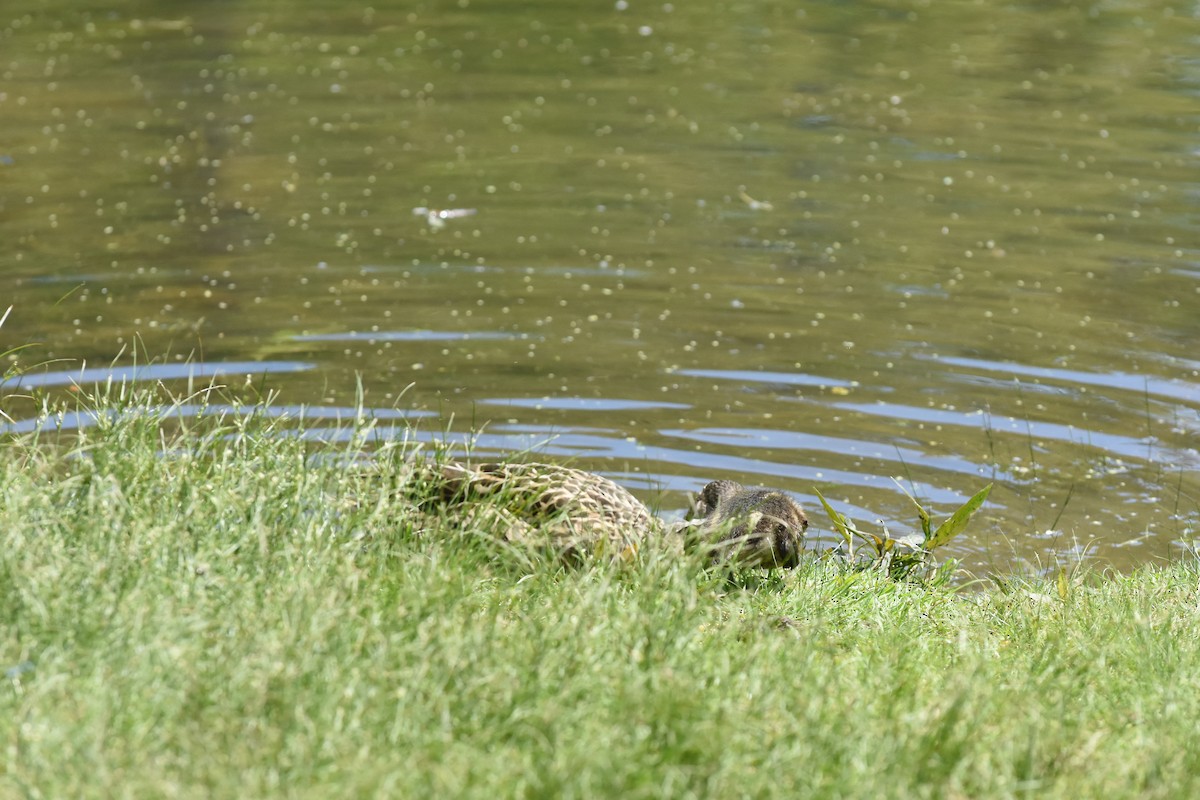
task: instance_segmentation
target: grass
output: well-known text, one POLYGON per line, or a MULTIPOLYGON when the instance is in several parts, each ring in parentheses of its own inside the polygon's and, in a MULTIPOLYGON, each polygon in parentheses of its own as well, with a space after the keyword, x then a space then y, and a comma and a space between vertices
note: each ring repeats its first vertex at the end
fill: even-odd
POLYGON ((1200 570, 1192 563, 1149 569, 1127 576, 1081 572, 1058 581, 1010 579, 985 592, 913 585, 815 560, 792 572, 727 575, 649 547, 634 565, 598 563, 576 569, 510 555, 486 535, 415 535, 389 501, 402 448, 384 454, 373 476, 345 468, 360 457, 359 443, 323 447, 294 436, 286 422, 252 414, 161 422, 149 397, 119 402, 79 439, 49 432, 0 440, 0 798, 418 797, 1193 797, 1200 791, 1200 751, 1193 745, 1200 712, 1200 570))

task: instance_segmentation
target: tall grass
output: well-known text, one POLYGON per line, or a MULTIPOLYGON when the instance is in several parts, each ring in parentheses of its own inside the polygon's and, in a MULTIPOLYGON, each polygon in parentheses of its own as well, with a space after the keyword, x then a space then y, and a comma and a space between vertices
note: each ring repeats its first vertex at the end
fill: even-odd
POLYGON ((987 593, 910 585, 816 560, 792 572, 728 575, 650 546, 636 563, 563 568, 553 561, 509 558, 485 536, 413 531, 392 497, 404 449, 383 453, 375 471, 357 469, 358 444, 323 447, 302 441, 284 422, 253 413, 165 423, 146 397, 113 405, 95 401, 99 424, 76 440, 49 432, 0 440, 0 797, 489 797, 1193 797, 1200 788, 1200 751, 1193 742, 1200 713, 1200 573, 1189 563, 1122 576, 1079 573, 1056 584, 1009 579, 987 593))

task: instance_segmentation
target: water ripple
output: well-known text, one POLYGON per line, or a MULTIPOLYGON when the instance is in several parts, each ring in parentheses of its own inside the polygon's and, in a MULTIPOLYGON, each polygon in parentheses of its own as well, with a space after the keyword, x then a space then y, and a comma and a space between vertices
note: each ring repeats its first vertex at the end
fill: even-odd
MULTIPOLYGON (((362 409, 346 406, 238 406, 227 404, 174 404, 124 412, 108 410, 87 410, 63 412, 44 417, 23 419, 8 423, 0 423, 0 434, 22 434, 42 430, 73 431, 92 428, 102 420, 112 420, 123 416, 146 415, 159 420, 208 418, 225 416, 249 418, 253 417, 286 420, 301 424, 312 421, 332 421, 339 425, 351 426, 364 420, 404 420, 436 416, 433 412, 392 409, 362 409)), ((346 438, 353 434, 354 427, 346 427, 347 434, 346 438)), ((317 431, 330 431, 330 428, 312 428, 317 431)))
POLYGON ((916 357, 956 366, 995 372, 1001 372, 1071 384, 1094 386, 1170 398, 1190 403, 1200 402, 1200 386, 1177 379, 1165 379, 1150 375, 1120 372, 1109 372, 1099 373, 1057 368, 1037 367, 1013 363, 1003 363, 964 357, 938 357, 917 355, 916 357))
POLYGON ((0 389, 9 390, 22 388, 63 386, 160 380, 171 380, 213 377, 229 374, 252 374, 283 373, 309 371, 316 368, 316 364, 294 361, 233 361, 229 362, 172 364, 152 364, 117 367, 83 368, 75 370, 30 373, 26 373, 4 380, 0 380, 0 389))
POLYGON ((740 370, 688 369, 680 369, 675 374, 693 377, 699 377, 772 384, 809 386, 822 388, 835 386, 849 388, 857 386, 857 382, 801 373, 740 370))
POLYGON ((665 409, 689 409, 691 405, 662 401, 645 401, 629 399, 565 397, 544 397, 542 398, 488 398, 478 401, 482 404, 538 409, 570 410, 577 411, 615 411, 665 409))
POLYGON ((962 412, 936 408, 918 407, 893 403, 878 402, 874 403, 833 403, 834 408, 878 416, 933 424, 986 429, 1003 433, 1010 433, 1035 440, 1053 440, 1083 447, 1103 450, 1120 456, 1147 461, 1163 460, 1200 466, 1196 451, 1183 451, 1165 447, 1154 437, 1135 437, 1106 433, 1092 429, 1015 417, 990 414, 980 411, 962 412))
POLYGON ((743 429, 710 428, 693 430, 660 430, 663 435, 712 444, 746 448, 781 449, 798 452, 819 451, 847 457, 897 463, 902 467, 915 464, 940 470, 975 476, 985 474, 1005 478, 1009 477, 1004 471, 997 472, 965 459, 943 454, 934 454, 908 447, 802 432, 765 429, 743 429))

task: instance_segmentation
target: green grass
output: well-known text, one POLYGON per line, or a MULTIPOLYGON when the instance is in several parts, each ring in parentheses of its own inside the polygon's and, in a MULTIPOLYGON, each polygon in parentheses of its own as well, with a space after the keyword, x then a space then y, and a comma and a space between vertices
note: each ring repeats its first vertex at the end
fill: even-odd
POLYGON ((207 418, 166 425, 144 412, 104 424, 77 440, 49 433, 0 441, 0 797, 254 798, 445 797, 1194 797, 1200 790, 1200 749, 1194 746, 1200 707, 1200 573, 1192 563, 1145 570, 1131 576, 1080 573, 1061 583, 1014 580, 984 593, 910 585, 820 562, 789 573, 728 576, 650 547, 634 565, 599 563, 577 569, 508 554, 485 535, 414 535, 389 502, 398 453, 387 454, 377 477, 361 477, 341 467, 358 454, 355 444, 321 448, 289 435, 280 421, 207 418))

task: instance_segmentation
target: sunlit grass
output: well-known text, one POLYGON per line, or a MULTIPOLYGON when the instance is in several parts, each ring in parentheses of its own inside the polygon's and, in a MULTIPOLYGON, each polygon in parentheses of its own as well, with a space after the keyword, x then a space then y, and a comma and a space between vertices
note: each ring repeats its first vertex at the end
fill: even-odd
POLYGON ((816 560, 790 572, 726 575, 662 548, 647 547, 636 562, 565 569, 551 559, 509 558, 484 536, 415 534, 392 499, 404 448, 383 452, 373 473, 355 468, 364 438, 326 447, 301 440, 287 422, 253 412, 162 422, 157 398, 136 395, 119 403, 96 402, 99 425, 70 437, 52 431, 0 441, 0 796, 27 797, 1089 797, 1191 797, 1200 786, 1200 756, 1193 744, 1200 703, 1199 571, 1190 563, 1117 577, 1084 572, 1045 582, 1008 578, 986 593, 914 585, 816 560))

